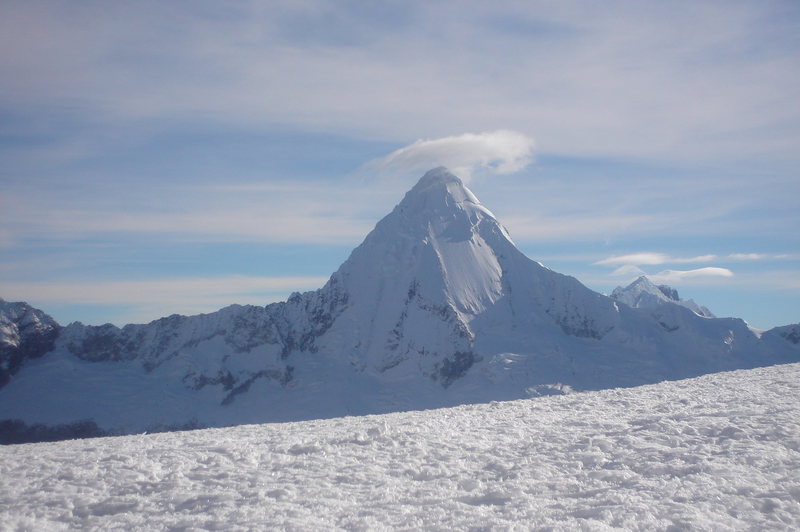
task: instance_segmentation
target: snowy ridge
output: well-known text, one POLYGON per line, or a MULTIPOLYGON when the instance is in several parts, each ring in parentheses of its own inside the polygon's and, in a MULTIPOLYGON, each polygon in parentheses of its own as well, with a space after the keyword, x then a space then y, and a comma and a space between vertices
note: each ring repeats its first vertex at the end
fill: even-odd
POLYGON ((700 377, 640 387, 414 412, 313 421, 0 447, 0 522, 9 530, 175 530, 179 529, 272 530, 498 529, 553 530, 797 530, 800 526, 800 378, 800 363, 700 377))
POLYGON ((641 276, 626 287, 618 287, 611 293, 611 298, 634 308, 653 308, 663 304, 673 304, 682 306, 689 309, 699 316, 711 318, 715 317, 707 308, 699 305, 691 299, 687 300, 681 299, 675 289, 666 285, 655 285, 645 276, 641 276))
MULTIPOLYGON (((74 323, 62 329, 44 314, 23 304, 3 304, 0 325, 7 350, 3 360, 19 360, 0 391, 0 420, 17 420, 26 425, 59 426, 91 421, 99 432, 123 433, 191 426, 219 426, 268 421, 287 421, 421 409, 555 393, 637 385, 704 374, 800 360, 800 346, 793 328, 754 333, 741 319, 708 319, 679 304, 625 306, 529 259, 516 248, 507 231, 459 179, 442 167, 427 172, 319 290, 293 294, 287 301, 262 307, 233 305, 213 313, 188 317, 175 315, 142 325, 92 327, 74 323)), ((644 280, 638 294, 659 294, 673 303, 680 299, 644 280)))

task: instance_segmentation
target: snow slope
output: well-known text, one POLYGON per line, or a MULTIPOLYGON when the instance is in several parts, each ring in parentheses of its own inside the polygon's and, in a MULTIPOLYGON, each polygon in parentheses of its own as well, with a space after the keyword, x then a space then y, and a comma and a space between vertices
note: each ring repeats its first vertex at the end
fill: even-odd
MULTIPOLYGON (((518 251, 505 228, 458 178, 442 167, 427 172, 319 290, 293 295, 286 301, 262 307, 233 305, 213 313, 188 317, 174 315, 142 325, 92 327, 77 323, 38 336, 51 342, 11 342, 7 351, 0 351, 0 363, 15 362, 4 387, 0 382, 0 437, 6 420, 24 433, 32 425, 72 425, 54 432, 63 436, 88 432, 129 433, 192 426, 218 426, 271 421, 287 421, 392 412, 658 382, 712 372, 800 361, 800 344, 792 326, 758 334, 737 318, 709 319, 677 304, 633 308, 590 290, 574 278, 554 272, 518 251), (22 348, 29 343, 50 346, 30 353, 22 348)), ((9 313, 7 323, 23 324, 9 313)), ((37 428, 31 439, 45 439, 37 428)))
POLYGON ((716 374, 693 379, 632 388, 383 415, 0 447, 0 528, 7 530, 317 530, 450 529, 557 530, 798 530, 800 522, 800 363, 716 374))

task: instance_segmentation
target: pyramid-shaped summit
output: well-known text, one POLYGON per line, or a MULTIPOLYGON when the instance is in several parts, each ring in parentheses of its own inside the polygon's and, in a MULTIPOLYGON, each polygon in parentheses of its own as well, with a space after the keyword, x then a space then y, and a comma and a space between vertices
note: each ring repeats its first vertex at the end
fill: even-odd
POLYGON ((577 390, 636 385, 724 370, 800 360, 800 326, 786 326, 762 334, 752 331, 741 319, 707 319, 665 296, 657 305, 635 305, 595 293, 573 278, 550 270, 520 253, 501 224, 458 177, 441 167, 427 172, 319 290, 293 295, 287 301, 262 307, 234 305, 211 314, 162 318, 146 325, 92 327, 76 323, 63 328, 54 323, 44 339, 9 312, 0 316, 3 349, 0 359, 8 383, 0 389, 0 420, 19 420, 23 428, 32 424, 60 427, 56 433, 70 435, 74 422, 90 420, 98 433, 118 433, 186 426, 215 426, 268 421, 282 421, 425 408, 577 390))
POLYGON ((614 327, 615 314, 613 302, 583 287, 576 280, 553 272, 524 256, 514 245, 505 229, 459 178, 442 167, 427 172, 390 214, 381 220, 328 283, 347 294, 348 305, 332 328, 333 344, 322 338, 317 345, 330 353, 348 353, 360 369, 382 373, 406 363, 446 387, 467 373, 473 364, 486 359, 484 344, 488 342, 491 351, 520 349, 535 342, 544 348, 550 337, 566 334, 599 339, 614 327), (356 337, 345 333, 357 323, 360 334, 356 337), (529 334, 537 330, 537 341, 529 334))

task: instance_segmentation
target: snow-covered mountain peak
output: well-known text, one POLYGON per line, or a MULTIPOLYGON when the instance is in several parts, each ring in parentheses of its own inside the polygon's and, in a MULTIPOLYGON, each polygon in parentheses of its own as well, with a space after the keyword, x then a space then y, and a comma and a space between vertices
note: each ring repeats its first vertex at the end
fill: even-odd
POLYGON ((440 184, 454 183, 463 186, 463 182, 445 166, 440 166, 427 171, 419 180, 414 188, 424 188, 435 185, 440 184))
MULTIPOLYGON (((588 290, 575 280, 550 271, 528 258, 516 248, 505 229, 458 177, 441 167, 427 172, 390 214, 383 218, 334 275, 329 286, 338 287, 347 303, 325 340, 336 338, 338 343, 323 346, 333 352, 350 353, 359 366, 383 371, 408 361, 446 384, 460 377, 478 360, 476 339, 483 336, 492 338, 492 351, 506 338, 515 338, 510 329, 534 330, 538 326, 546 327, 552 334, 599 338, 614 327, 613 302, 588 290), (360 337, 345 333, 358 326, 360 337)), ((513 345, 530 345, 533 340, 526 337, 513 345)))
POLYGON ((679 305, 691 310, 700 316, 707 317, 715 317, 708 309, 695 303, 692 299, 685 300, 680 298, 677 290, 667 285, 656 285, 647 276, 641 276, 625 287, 617 287, 610 296, 617 301, 625 304, 634 308, 649 308, 668 303, 679 305))
MULTIPOLYGON (((512 253, 513 244, 500 224, 461 180, 442 166, 427 172, 392 211, 382 219, 333 276, 331 286, 340 287, 348 306, 333 328, 330 338, 336 338, 339 327, 349 328, 356 323, 363 333, 362 338, 340 338, 346 342, 331 346, 331 350, 350 353, 363 365, 383 370, 429 350, 439 355, 427 357, 426 363, 434 366, 459 353, 471 353, 473 336, 468 323, 501 297, 503 290, 500 255, 512 253)), ((426 370, 434 374, 438 369, 430 367, 426 370)))
MULTIPOLYGON (((678 300, 679 298, 668 294, 672 289, 666 285, 663 285, 663 287, 670 290, 665 290, 654 283, 646 276, 642 275, 635 280, 623 289, 626 293, 637 294, 641 294, 645 293, 653 295, 660 299, 665 298, 669 300, 678 300)), ((677 296, 676 290, 673 295, 677 296)))
MULTIPOLYGON (((439 167, 427 172, 405 196, 395 211, 403 218, 404 225, 426 225, 430 220, 443 219, 451 219, 460 213, 477 211, 491 218, 495 218, 486 208, 482 206, 477 198, 464 184, 461 179, 454 175, 446 167, 439 167)), ((476 222, 473 215, 471 221, 476 222)))

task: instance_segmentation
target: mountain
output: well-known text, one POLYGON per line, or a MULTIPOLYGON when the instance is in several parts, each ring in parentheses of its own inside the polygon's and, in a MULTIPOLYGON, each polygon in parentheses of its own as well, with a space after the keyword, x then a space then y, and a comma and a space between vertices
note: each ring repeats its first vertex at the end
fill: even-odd
POLYGON ((708 309, 695 303, 692 299, 686 300, 680 298, 676 289, 666 285, 655 285, 645 276, 641 276, 626 287, 617 287, 612 293, 610 298, 634 308, 653 308, 663 304, 675 304, 687 308, 700 316, 711 318, 715 317, 708 309))
POLYGON ((426 173, 319 290, 292 294, 287 301, 262 307, 234 305, 210 314, 166 317, 147 324, 87 326, 77 322, 63 327, 23 304, 5 304, 1 323, 14 323, 3 331, 2 363, 9 378, 0 391, 0 430, 42 439, 89 433, 126 433, 174 428, 308 419, 418 409, 650 383, 720 371, 800 360, 797 326, 759 333, 737 318, 705 318, 678 304, 633 308, 588 289, 572 277, 558 274, 518 251, 506 230, 457 177, 441 167, 426 173), (14 318, 26 312, 38 320, 28 319, 14 318))

